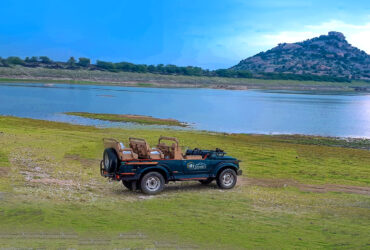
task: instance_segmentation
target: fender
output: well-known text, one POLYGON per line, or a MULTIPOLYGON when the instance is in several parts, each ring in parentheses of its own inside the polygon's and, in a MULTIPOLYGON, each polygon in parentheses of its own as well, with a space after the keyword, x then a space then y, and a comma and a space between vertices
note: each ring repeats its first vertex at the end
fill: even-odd
POLYGON ((239 168, 240 167, 235 164, 231 162, 222 162, 218 164, 215 168, 212 174, 215 178, 216 177, 218 172, 219 172, 219 170, 225 167, 229 167, 233 169, 237 172, 239 168))
POLYGON ((139 180, 142 177, 143 173, 149 172, 152 171, 156 171, 156 170, 165 174, 165 176, 164 176, 166 181, 168 180, 170 176, 169 173, 168 169, 163 166, 159 165, 154 165, 156 166, 148 167, 144 168, 138 175, 139 180))

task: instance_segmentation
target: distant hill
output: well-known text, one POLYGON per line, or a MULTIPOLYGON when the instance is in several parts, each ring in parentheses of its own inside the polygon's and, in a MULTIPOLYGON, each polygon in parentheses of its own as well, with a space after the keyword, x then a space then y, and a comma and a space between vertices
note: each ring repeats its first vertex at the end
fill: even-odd
POLYGON ((178 66, 170 64, 165 65, 161 64, 156 65, 136 64, 128 62, 113 62, 97 60, 95 64, 91 63, 91 59, 82 57, 77 60, 72 56, 66 62, 55 61, 46 56, 37 56, 27 57, 23 59, 16 56, 10 56, 6 58, 0 58, 0 70, 5 69, 7 77, 14 77, 8 73, 13 72, 12 68, 34 68, 77 71, 81 70, 115 72, 150 73, 156 75, 175 75, 209 77, 238 78, 251 78, 260 79, 304 81, 329 82, 351 82, 353 79, 358 80, 370 80, 370 56, 364 52, 350 45, 342 34, 338 32, 329 32, 329 34, 301 42, 295 43, 283 43, 272 49, 241 61, 238 65, 227 69, 208 70, 195 66, 178 66))
POLYGON ((283 43, 265 52, 262 52, 243 60, 238 64, 232 67, 233 70, 247 70, 255 73, 283 73, 326 76, 344 77, 350 79, 357 79, 370 80, 370 55, 359 49, 354 47, 346 41, 345 36, 339 32, 332 31, 326 35, 322 35, 318 37, 301 42, 293 43, 283 43))

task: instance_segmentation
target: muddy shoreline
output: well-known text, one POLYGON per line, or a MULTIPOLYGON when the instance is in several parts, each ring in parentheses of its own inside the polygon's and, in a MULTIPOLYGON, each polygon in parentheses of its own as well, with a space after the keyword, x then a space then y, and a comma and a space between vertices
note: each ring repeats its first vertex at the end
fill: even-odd
POLYGON ((360 92, 370 92, 370 82, 358 81, 354 81, 350 83, 337 82, 282 80, 274 80, 247 78, 232 78, 176 75, 167 75, 147 73, 119 72, 117 73, 105 71, 83 70, 52 69, 44 68, 32 68, 16 66, 9 68, 0 67, 0 83, 5 82, 21 82, 62 83, 75 84, 106 85, 135 87, 174 88, 205 88, 216 89, 239 90, 255 89, 278 90, 315 91, 360 92))
POLYGON ((212 89, 235 90, 282 90, 305 91, 341 92, 357 92, 370 93, 370 87, 351 87, 349 88, 340 86, 336 87, 315 85, 315 86, 308 85, 272 86, 257 84, 247 84, 243 85, 229 84, 214 84, 192 83, 148 81, 104 81, 79 78, 80 79, 66 78, 30 77, 15 77, 7 76, 3 79, 0 75, 0 84, 5 82, 16 83, 44 83, 67 84, 97 85, 117 86, 128 87, 140 87, 163 88, 207 88, 212 89))

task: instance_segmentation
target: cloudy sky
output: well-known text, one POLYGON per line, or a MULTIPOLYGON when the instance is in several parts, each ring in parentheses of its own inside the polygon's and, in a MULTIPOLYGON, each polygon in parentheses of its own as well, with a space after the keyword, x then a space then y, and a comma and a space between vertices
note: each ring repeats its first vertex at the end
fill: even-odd
POLYGON ((370 54, 370 1, 318 0, 295 1, 291 0, 257 0, 253 1, 241 0, 156 0, 114 1, 110 0, 100 1, 71 1, 67 0, 41 1, 2 0, 0 11, 2 19, 0 23, 0 56, 5 57, 13 55, 22 57, 36 55, 46 55, 56 60, 66 60, 71 56, 114 61, 129 61, 134 63, 192 65, 212 69, 230 67, 247 57, 268 49, 282 42, 293 42, 305 40, 333 30, 342 32, 350 43, 370 54))

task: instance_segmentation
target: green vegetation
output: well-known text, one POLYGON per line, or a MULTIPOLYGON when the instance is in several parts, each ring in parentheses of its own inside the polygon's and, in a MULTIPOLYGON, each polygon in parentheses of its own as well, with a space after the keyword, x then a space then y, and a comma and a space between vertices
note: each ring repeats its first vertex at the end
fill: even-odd
POLYGON ((82 67, 88 67, 90 64, 90 59, 88 58, 82 58, 84 57, 80 58, 79 59, 78 65, 82 67))
POLYGON ((183 67, 170 64, 166 65, 162 64, 155 65, 137 64, 126 62, 120 62, 116 63, 97 60, 96 64, 91 64, 90 59, 88 58, 79 58, 79 62, 77 63, 73 56, 65 62, 54 62, 46 56, 35 57, 33 56, 30 60, 27 56, 25 61, 18 57, 9 57, 5 59, 0 59, 0 66, 7 67, 14 65, 22 65, 26 67, 42 67, 49 68, 70 69, 74 70, 82 68, 92 70, 98 70, 114 72, 153 73, 151 74, 174 75, 214 77, 237 78, 249 78, 272 79, 306 81, 329 82, 350 82, 349 78, 330 76, 325 75, 323 76, 318 75, 300 74, 268 73, 253 73, 245 70, 227 69, 210 70, 192 66, 183 67))
POLYGON ((39 67, 34 68, 19 66, 11 67, 0 67, 0 82, 34 82, 57 83, 95 84, 149 87, 176 87, 209 88, 238 89, 260 89, 305 90, 332 91, 343 91, 352 92, 357 90, 366 91, 370 91, 370 82, 360 81, 352 81, 351 83, 343 82, 329 82, 307 81, 283 80, 274 80, 247 78, 235 78, 179 75, 169 75, 146 73, 122 72, 114 72, 94 70, 89 70, 81 68, 71 69, 62 69, 39 67))
MULTIPOLYGON (((73 248, 142 248, 207 248, 211 249, 272 248, 290 249, 295 248, 335 248, 364 249, 369 247, 370 207, 369 187, 370 183, 370 151, 361 149, 341 147, 342 142, 335 139, 310 137, 286 136, 231 135, 193 131, 181 131, 162 129, 103 129, 36 120, 0 116, 0 243, 2 247, 73 248), (241 165, 244 175, 233 190, 221 191, 214 184, 206 187, 195 182, 171 183, 161 195, 150 197, 127 191, 119 182, 109 182, 99 175, 98 167, 103 148, 102 137, 114 137, 126 142, 129 136, 144 137, 154 147, 160 135, 174 136, 179 138, 181 145, 188 147, 212 148, 219 147, 242 160, 241 165), (290 184, 297 182, 320 187, 319 191, 324 193, 312 192, 290 184), (335 185, 345 187, 347 193, 337 192, 326 192, 325 188, 335 185), (365 194, 355 193, 361 186, 365 194)), ((360 147, 368 147, 368 142, 364 141, 360 147)), ((360 146, 355 143, 352 147, 360 146)))
POLYGON ((282 73, 259 73, 261 79, 274 79, 279 80, 277 79, 286 80, 307 81, 315 81, 334 82, 351 82, 348 78, 342 77, 329 76, 323 75, 303 74, 282 73))
POLYGON ((40 63, 45 64, 51 64, 52 62, 52 60, 46 56, 41 56, 39 57, 40 63))
POLYGON ((155 118, 150 116, 134 115, 129 115, 107 114, 99 113, 77 112, 66 112, 65 114, 69 115, 80 116, 82 117, 95 119, 108 121, 119 122, 129 122, 147 125, 156 125, 177 126, 184 127, 188 126, 186 124, 173 119, 167 119, 155 118))

